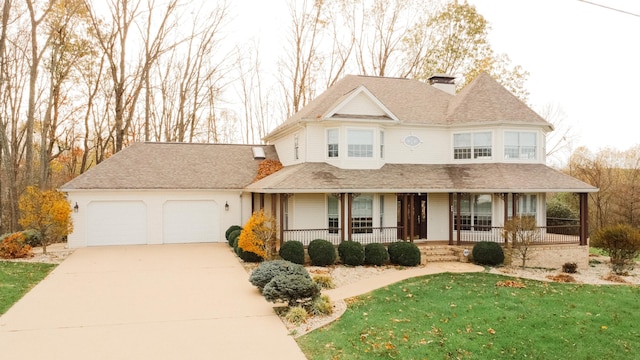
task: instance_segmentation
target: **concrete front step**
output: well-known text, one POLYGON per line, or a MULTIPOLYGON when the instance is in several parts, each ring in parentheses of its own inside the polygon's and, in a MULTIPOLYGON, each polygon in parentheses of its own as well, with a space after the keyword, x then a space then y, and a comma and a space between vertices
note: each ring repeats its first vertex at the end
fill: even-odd
POLYGON ((445 245, 438 246, 420 246, 420 249, 422 257, 422 263, 441 262, 466 262, 466 258, 463 254, 464 249, 457 247, 445 245))

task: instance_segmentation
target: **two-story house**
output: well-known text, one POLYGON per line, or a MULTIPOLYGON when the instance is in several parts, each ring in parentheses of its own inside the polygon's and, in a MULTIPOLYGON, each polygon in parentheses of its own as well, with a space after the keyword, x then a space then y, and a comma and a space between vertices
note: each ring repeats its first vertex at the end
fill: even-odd
POLYGON ((227 226, 245 223, 253 211, 262 208, 278 218, 280 241, 297 240, 307 243, 316 238, 328 239, 336 244, 345 239, 387 243, 400 239, 462 246, 483 240, 502 242, 502 226, 513 214, 533 216, 545 235, 542 244, 568 244, 586 254, 587 234, 587 194, 597 189, 545 165, 545 136, 553 127, 484 72, 456 95, 452 77, 435 75, 427 83, 409 79, 357 76, 346 76, 270 133, 264 146, 173 144, 135 144, 62 187, 79 208, 74 215, 76 230, 69 238, 71 247, 117 243, 158 243, 192 241, 220 241, 227 226), (547 228, 545 203, 546 193, 569 192, 579 194, 581 205, 580 220, 571 231, 547 228), (254 182, 258 162, 266 158, 279 159, 284 168, 262 179, 254 182), (131 214, 132 204, 137 203, 138 213, 131 214), (104 218, 116 221, 104 226, 104 218), (118 227, 121 234, 111 234, 118 227), (123 234, 134 230, 135 236, 123 234))

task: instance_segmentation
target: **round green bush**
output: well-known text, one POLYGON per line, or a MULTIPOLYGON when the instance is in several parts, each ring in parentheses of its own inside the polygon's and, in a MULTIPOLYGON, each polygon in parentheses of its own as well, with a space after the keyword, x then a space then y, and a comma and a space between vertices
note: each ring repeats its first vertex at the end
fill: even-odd
POLYGON ((225 235, 229 245, 233 247, 234 242, 236 241, 240 234, 242 230, 242 228, 234 225, 228 229, 226 234, 225 235))
POLYGON ((472 250, 472 254, 473 260, 476 264, 485 265, 491 265, 491 266, 500 264, 504 262, 504 253, 502 248, 499 243, 483 241, 475 244, 472 250))
POLYGON ((388 248, 390 263, 403 266, 416 266, 420 264, 421 258, 421 254, 419 248, 414 243, 402 241, 398 241, 390 244, 388 248))
POLYGON ((240 247, 237 244, 237 238, 235 239, 233 247, 235 252, 243 261, 252 263, 259 262, 263 261, 263 258, 257 254, 256 254, 252 252, 245 251, 240 247))
POLYGON ((339 244, 338 249, 338 253, 341 260, 344 265, 354 266, 358 266, 363 265, 365 257, 364 248, 361 243, 354 241, 344 241, 339 244))
POLYGON ((267 301, 274 302, 286 302, 289 307, 300 305, 310 304, 312 300, 320 295, 320 288, 311 280, 309 276, 297 275, 280 275, 273 278, 263 289, 263 295, 267 301))
POLYGON ((389 260, 389 255, 385 246, 379 243, 373 243, 367 244, 364 248, 365 258, 364 263, 368 265, 372 265, 379 266, 385 265, 389 260))
POLYGON ((242 230, 242 227, 238 225, 231 225, 225 232, 225 237, 228 241, 229 240, 229 236, 232 231, 237 230, 242 230))
POLYGON ((304 249, 304 245, 299 241, 293 240, 291 241, 287 241, 283 243, 279 251, 279 254, 282 259, 298 264, 304 264, 305 256, 304 249))
POLYGON ((30 247, 35 247, 42 246, 42 237, 40 232, 36 230, 32 229, 21 231, 25 239, 26 244, 32 246, 30 247))
POLYGON ((334 265, 336 258, 336 252, 334 247, 332 243, 326 240, 322 239, 316 239, 311 241, 308 247, 308 253, 311 260, 311 264, 315 266, 323 266, 334 265))
POLYGON ((310 277, 310 276, 306 269, 301 265, 285 260, 273 260, 261 263, 250 275, 249 280, 253 285, 257 287, 262 291, 265 286, 275 277, 281 275, 300 275, 310 277))

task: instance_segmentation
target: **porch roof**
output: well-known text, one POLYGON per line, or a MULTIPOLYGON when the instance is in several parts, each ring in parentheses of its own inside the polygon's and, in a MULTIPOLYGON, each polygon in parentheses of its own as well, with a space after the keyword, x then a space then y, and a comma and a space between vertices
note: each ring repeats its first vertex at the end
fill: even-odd
POLYGON ((597 192, 597 188, 558 171, 543 164, 523 164, 501 163, 469 164, 454 165, 448 164, 387 164, 379 169, 342 169, 326 163, 304 163, 286 167, 277 172, 246 187, 246 190, 263 193, 329 193, 352 192, 362 193, 381 192, 398 193, 423 192, 428 193, 471 192, 507 192, 511 193, 532 192, 597 192))

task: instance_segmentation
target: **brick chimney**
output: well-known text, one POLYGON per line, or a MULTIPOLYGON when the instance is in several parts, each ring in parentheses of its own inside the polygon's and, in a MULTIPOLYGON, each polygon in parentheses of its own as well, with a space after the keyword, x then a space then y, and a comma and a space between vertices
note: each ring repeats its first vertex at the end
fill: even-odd
POLYGON ((451 75, 441 74, 435 74, 427 79, 428 83, 438 89, 446 92, 454 96, 456 92, 455 89, 455 76, 451 75))

